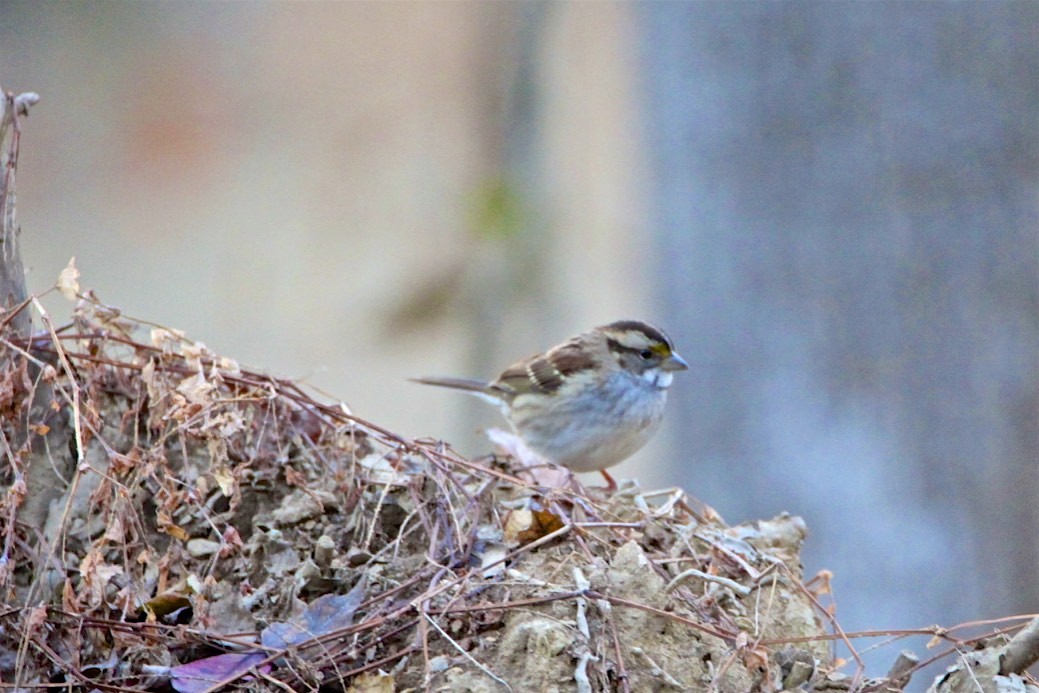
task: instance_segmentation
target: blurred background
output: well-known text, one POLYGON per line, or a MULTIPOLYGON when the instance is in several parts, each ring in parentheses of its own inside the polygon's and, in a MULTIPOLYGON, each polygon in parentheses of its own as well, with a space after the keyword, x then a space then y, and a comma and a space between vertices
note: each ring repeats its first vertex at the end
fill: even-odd
MULTIPOLYGON (((31 291, 45 291, 74 255, 85 286, 128 313, 176 328, 245 364, 309 381, 366 418, 409 436, 446 438, 470 455, 488 449, 477 429, 500 424, 494 411, 462 396, 409 384, 408 375, 445 374, 492 377, 505 365, 590 326, 622 317, 641 317, 668 329, 693 369, 675 380, 667 429, 652 446, 615 471, 648 487, 680 485, 734 522, 791 511, 809 522, 807 571, 834 570, 838 619, 847 630, 915 627, 1039 611, 1039 97, 1039 3, 474 3, 255 4, 0 1, 0 85, 43 95, 23 129, 18 208, 31 291)), ((895 646, 878 654, 878 675, 896 655, 895 646)), ((59 299, 47 304, 59 317, 69 312, 59 299)))

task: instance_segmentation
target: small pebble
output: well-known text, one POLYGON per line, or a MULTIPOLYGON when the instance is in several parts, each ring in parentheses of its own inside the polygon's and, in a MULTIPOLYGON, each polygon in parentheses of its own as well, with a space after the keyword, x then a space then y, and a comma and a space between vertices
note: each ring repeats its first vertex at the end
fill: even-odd
POLYGON ((221 546, 220 542, 204 539, 197 539, 191 539, 186 542, 186 547, 189 554, 196 558, 206 557, 215 554, 220 550, 221 546))

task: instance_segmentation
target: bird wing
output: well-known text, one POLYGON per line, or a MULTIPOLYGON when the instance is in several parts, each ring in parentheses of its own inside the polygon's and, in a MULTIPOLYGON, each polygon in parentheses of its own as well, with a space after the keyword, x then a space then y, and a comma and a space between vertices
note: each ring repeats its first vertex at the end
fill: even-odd
POLYGON ((535 356, 520 362, 506 369, 490 387, 510 392, 515 396, 529 393, 550 394, 558 390, 563 384, 568 376, 578 371, 595 368, 598 364, 598 360, 574 339, 551 350, 545 354, 535 356))

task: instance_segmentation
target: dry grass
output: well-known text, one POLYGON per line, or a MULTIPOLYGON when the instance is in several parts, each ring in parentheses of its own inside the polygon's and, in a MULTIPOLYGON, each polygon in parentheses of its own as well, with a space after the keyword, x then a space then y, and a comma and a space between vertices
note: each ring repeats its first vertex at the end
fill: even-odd
POLYGON ((800 683, 816 689, 897 690, 889 680, 865 681, 861 665, 850 676, 836 673, 828 642, 843 635, 818 600, 826 581, 803 585, 798 556, 805 529, 796 517, 728 528, 708 507, 695 510, 680 489, 649 494, 631 485, 610 498, 597 490, 541 489, 494 457, 466 461, 441 442, 408 440, 351 414, 344 405, 318 401, 294 382, 247 370, 171 330, 129 319, 86 294, 70 324, 53 330, 35 299, 30 301, 48 329, 26 344, 5 335, 0 391, 6 495, 0 503, 3 552, 0 556, 0 676, 6 688, 83 687, 106 691, 213 690, 227 686, 263 690, 666 690, 771 691, 800 683))

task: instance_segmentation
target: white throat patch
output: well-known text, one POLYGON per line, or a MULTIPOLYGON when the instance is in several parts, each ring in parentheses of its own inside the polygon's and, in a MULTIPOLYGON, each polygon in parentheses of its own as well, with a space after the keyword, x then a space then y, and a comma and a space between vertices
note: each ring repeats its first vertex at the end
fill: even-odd
POLYGON ((659 389, 666 389, 671 385, 673 378, 673 374, 669 372, 665 372, 658 369, 651 369, 642 373, 640 377, 647 381, 651 385, 659 389))

